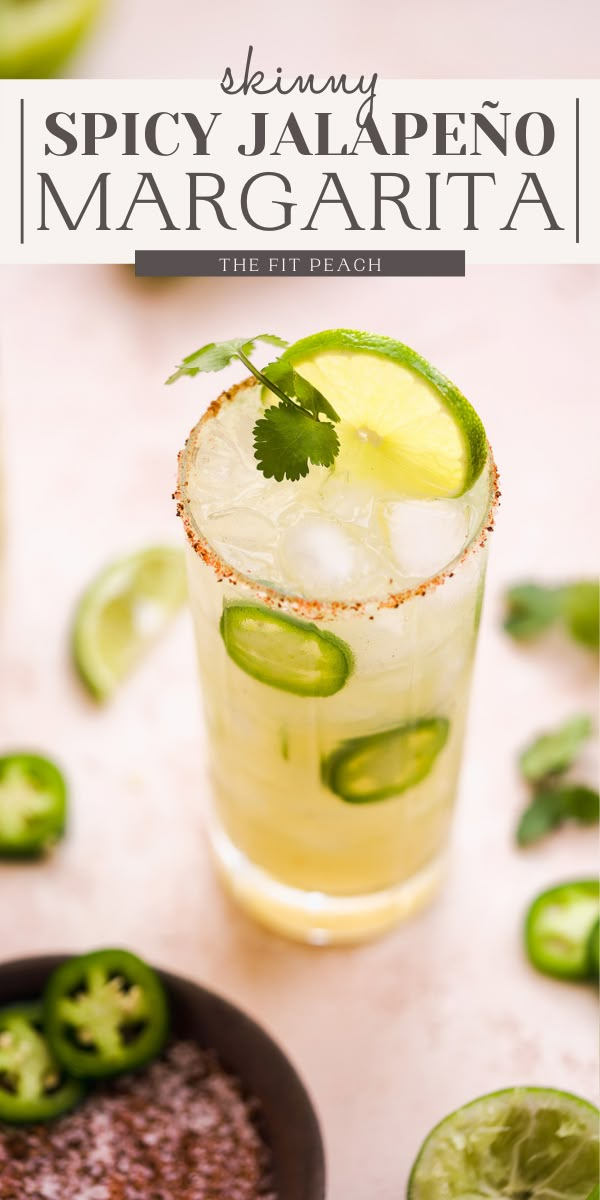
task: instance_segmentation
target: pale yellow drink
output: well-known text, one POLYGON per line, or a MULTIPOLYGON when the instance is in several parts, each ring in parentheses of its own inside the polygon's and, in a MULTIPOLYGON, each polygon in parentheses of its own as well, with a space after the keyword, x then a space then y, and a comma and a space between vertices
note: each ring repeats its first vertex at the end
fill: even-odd
POLYGON ((240 903, 276 930, 316 943, 352 941, 381 931, 428 900, 442 878, 458 775, 471 671, 484 586, 486 538, 495 499, 495 472, 490 458, 474 488, 457 500, 405 500, 388 487, 353 479, 341 460, 333 468, 315 467, 298 482, 268 480, 256 469, 251 432, 261 408, 260 390, 248 382, 220 398, 194 430, 180 459, 179 504, 187 533, 189 579, 208 732, 212 792, 210 833, 220 872, 240 903), (307 670, 319 644, 341 674, 323 685, 331 694, 297 694, 287 686, 301 678, 304 630, 307 670), (250 667, 230 640, 250 636, 250 667), (268 663, 272 638, 279 660, 274 671, 268 663), (252 645, 254 614, 262 634, 252 645), (289 673, 286 678, 285 647, 290 636, 289 673), (334 636, 327 644, 317 641, 322 633, 334 636))

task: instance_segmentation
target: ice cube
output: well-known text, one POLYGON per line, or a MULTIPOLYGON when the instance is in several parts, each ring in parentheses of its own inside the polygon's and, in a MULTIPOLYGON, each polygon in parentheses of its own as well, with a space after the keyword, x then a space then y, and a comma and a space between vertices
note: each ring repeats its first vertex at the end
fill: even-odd
POLYGON ((404 578, 424 580, 435 575, 449 564, 461 552, 469 537, 469 515, 467 510, 459 501, 447 500, 404 500, 384 506, 383 518, 387 526, 391 549, 399 569, 404 578))
POLYGON ((284 532, 280 548, 281 560, 286 576, 296 581, 305 594, 321 598, 335 598, 346 593, 359 569, 359 545, 350 533, 334 521, 314 514, 302 518, 284 532))

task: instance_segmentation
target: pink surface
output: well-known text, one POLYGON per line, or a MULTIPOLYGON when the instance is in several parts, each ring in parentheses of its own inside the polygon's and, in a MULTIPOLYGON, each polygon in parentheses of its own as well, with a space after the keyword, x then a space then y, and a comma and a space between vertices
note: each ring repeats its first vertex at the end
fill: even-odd
POLYGON ((594 378, 600 273, 592 268, 473 269, 464 280, 136 281, 128 268, 12 268, 1 275, 1 316, 8 532, 6 586, 0 625, 0 750, 25 745, 47 751, 63 763, 71 785, 73 819, 69 837, 47 865, 0 866, 0 957, 121 942, 224 993, 257 1017, 282 1042, 300 1068, 318 1104, 327 1144, 331 1200, 398 1200, 421 1138, 444 1113, 479 1093, 515 1083, 555 1085, 594 1097, 596 1000, 592 989, 562 985, 535 974, 524 961, 519 934, 524 907, 539 888, 596 870, 594 831, 567 829, 526 853, 513 849, 513 829, 524 798, 514 767, 516 750, 534 733, 577 711, 595 711, 596 669, 588 654, 557 639, 531 650, 516 648, 499 630, 501 589, 523 575, 554 581, 595 572, 591 519, 597 500, 595 449, 598 425, 594 378), (172 501, 176 450, 220 381, 208 378, 167 391, 161 383, 182 354, 209 339, 265 328, 292 338, 331 325, 365 326, 402 337, 445 370, 476 404, 487 427, 503 477, 503 500, 494 537, 450 879, 439 904, 382 942, 348 951, 317 951, 286 944, 251 924, 224 899, 212 874, 202 832, 202 741, 190 620, 186 614, 105 710, 87 701, 69 668, 68 631, 76 597, 99 566, 122 551, 180 536, 172 501))
POLYGON ((501 4, 482 3, 478 0, 412 0, 375 0, 366 6, 362 0, 306 0, 292 11, 274 0, 229 0, 223 12, 193 0, 109 0, 108 9, 96 41, 80 55, 71 72, 86 77, 220 77, 226 64, 240 71, 250 42, 256 48, 257 64, 269 75, 280 64, 288 74, 311 71, 321 76, 344 70, 351 74, 372 73, 391 78, 492 78, 597 77, 600 11, 594 0, 506 0, 501 4))

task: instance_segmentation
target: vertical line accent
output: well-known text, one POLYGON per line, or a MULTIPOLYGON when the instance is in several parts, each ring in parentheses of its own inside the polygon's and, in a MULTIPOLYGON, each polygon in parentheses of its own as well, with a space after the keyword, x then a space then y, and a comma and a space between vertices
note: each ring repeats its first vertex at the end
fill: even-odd
POLYGON ((24 245, 24 226, 25 222, 24 195, 24 99, 20 99, 20 244, 24 245))
POLYGON ((579 243, 580 221, 580 144, 579 117, 579 98, 576 98, 575 103, 575 240, 577 245, 579 243))

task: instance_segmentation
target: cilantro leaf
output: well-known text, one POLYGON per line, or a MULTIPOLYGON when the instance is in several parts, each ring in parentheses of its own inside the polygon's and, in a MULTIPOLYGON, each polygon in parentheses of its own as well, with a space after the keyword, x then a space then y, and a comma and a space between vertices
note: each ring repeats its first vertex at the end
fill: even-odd
POLYGON ((531 782, 541 781, 549 776, 561 773, 567 770, 575 760, 584 741, 590 736, 592 729, 591 719, 587 716, 576 716, 556 730, 542 735, 533 741, 521 754, 519 760, 520 769, 525 779, 531 782))
POLYGON ((539 840, 562 823, 563 819, 563 809, 562 792, 549 790, 537 794, 522 814, 516 832, 516 842, 522 847, 528 846, 539 840))
POLYGON ((516 833, 516 840, 520 846, 527 846, 537 841, 550 831, 571 820, 579 824, 589 825, 598 823, 600 819, 600 797, 597 791, 586 786, 578 784, 567 784, 556 788, 544 787, 534 795, 533 799, 522 815, 516 833))
POLYGON ((258 467, 267 478, 296 480, 307 475, 310 462, 316 465, 331 466, 339 449, 339 441, 335 430, 329 422, 321 422, 303 410, 282 402, 278 405, 269 407, 254 426, 254 446, 258 467))
POLYGON ((597 581, 584 580, 562 586, 551 587, 529 583, 520 584, 510 588, 506 594, 506 613, 504 621, 504 630, 517 640, 526 640, 537 636, 560 619, 573 639, 588 648, 598 650, 600 638, 600 587, 597 581))
POLYGON ((294 391, 294 370, 289 360, 282 358, 278 358, 263 368, 263 374, 267 380, 280 388, 284 391, 289 393, 294 391))
MULTIPOLYGON (((281 348, 287 347, 289 343, 285 340, 276 335, 266 334, 256 335, 252 342, 260 341, 263 343, 281 348)), ((247 349, 245 353, 249 353, 247 349)), ((253 349, 254 345, 250 348, 253 349)))
POLYGON ((580 824, 597 824, 600 820, 600 796, 597 790, 581 785, 573 784, 563 790, 563 803, 566 817, 580 824))
POLYGON ((341 419, 335 410, 320 391, 294 370, 294 386, 295 394, 305 408, 309 409, 315 416, 322 414, 335 423, 341 419))
POLYGON ((263 373, 266 379, 280 388, 290 396, 294 396, 299 400, 302 407, 316 417, 322 414, 330 420, 337 423, 340 418, 335 410, 319 390, 306 379, 298 373, 288 360, 281 358, 269 364, 264 369, 263 373))
POLYGON ((571 636, 577 641, 593 649, 598 649, 600 638, 600 622, 599 618, 600 600, 600 588, 598 582, 588 581, 583 581, 565 587, 562 591, 562 614, 571 636))
POLYGON ((511 587, 506 595, 507 610, 504 622, 504 630, 517 640, 525 640, 539 634, 557 619, 561 611, 562 589, 526 583, 511 587))
POLYGON ((288 343, 273 334, 256 335, 252 338, 235 338, 218 343, 209 343, 185 358, 177 369, 167 380, 167 384, 171 384, 184 376, 194 376, 201 372, 214 372, 225 368, 241 352, 248 355, 254 351, 256 342, 260 341, 275 346, 285 347, 288 343))

